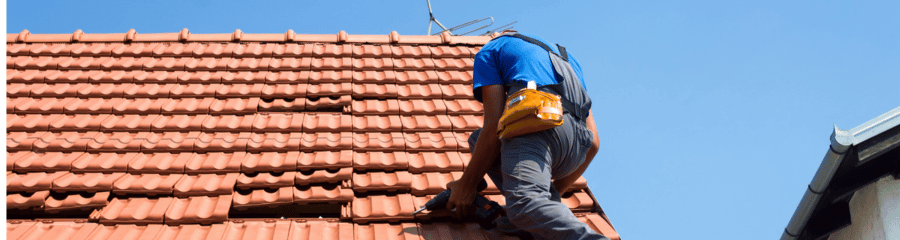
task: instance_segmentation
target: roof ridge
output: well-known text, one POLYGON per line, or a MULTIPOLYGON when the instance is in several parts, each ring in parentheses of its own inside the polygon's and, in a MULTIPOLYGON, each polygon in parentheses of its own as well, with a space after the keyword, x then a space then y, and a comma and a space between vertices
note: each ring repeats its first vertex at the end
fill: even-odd
POLYGON ((288 30, 284 33, 245 33, 238 29, 231 33, 191 34, 186 27, 179 32, 175 33, 137 33, 133 28, 124 33, 85 33, 79 29, 71 34, 33 34, 25 28, 19 33, 7 33, 7 43, 14 43, 85 42, 237 42, 261 42, 284 43, 292 42, 301 43, 315 42, 322 43, 359 43, 382 44, 423 44, 446 45, 483 45, 500 34, 496 33, 489 36, 453 36, 448 32, 444 32, 439 35, 400 35, 397 31, 393 31, 386 35, 352 35, 342 30, 335 34, 297 34, 292 30, 288 30))

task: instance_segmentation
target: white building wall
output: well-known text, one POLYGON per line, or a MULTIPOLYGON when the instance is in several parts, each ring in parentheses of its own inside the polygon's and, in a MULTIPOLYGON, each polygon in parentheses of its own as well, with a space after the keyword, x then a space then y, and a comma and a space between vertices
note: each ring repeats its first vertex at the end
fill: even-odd
POLYGON ((857 240, 861 239, 882 240, 900 240, 900 180, 896 180, 891 176, 887 176, 857 191, 851 199, 850 204, 851 220, 852 224, 849 226, 836 232, 829 237, 829 240, 857 240))

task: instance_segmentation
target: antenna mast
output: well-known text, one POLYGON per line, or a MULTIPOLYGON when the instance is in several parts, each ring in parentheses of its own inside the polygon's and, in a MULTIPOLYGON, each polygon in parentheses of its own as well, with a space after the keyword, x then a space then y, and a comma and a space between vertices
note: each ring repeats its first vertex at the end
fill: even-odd
MULTIPOLYGON (((448 29, 443 25, 434 17, 430 2, 430 0, 426 0, 428 8, 429 14, 429 22, 428 31, 426 35, 437 35, 446 32, 450 33, 452 35, 457 36, 466 35, 486 28, 494 24, 494 17, 488 17, 480 19, 477 19, 455 26, 448 29), (453 32, 473 25, 487 20, 490 20, 490 22, 473 30, 466 32, 462 34, 454 34, 453 32), (436 23, 443 31, 436 33, 432 34, 432 23, 436 23)), ((508 29, 512 29, 513 24, 518 23, 515 20, 514 22, 507 24, 495 29, 488 31, 481 35, 490 35, 495 31, 500 29, 504 30, 508 29)))

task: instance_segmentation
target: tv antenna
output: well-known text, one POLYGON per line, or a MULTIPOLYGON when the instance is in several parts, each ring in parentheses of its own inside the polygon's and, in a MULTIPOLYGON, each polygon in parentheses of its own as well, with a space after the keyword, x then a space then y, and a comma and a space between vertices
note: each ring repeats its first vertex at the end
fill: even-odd
MULTIPOLYGON (((448 29, 435 18, 431 7, 430 0, 426 0, 430 17, 429 22, 428 31, 426 35, 438 35, 444 32, 447 32, 455 36, 460 36, 469 34, 476 31, 481 30, 493 25, 494 21, 493 17, 488 17, 480 19, 476 19, 450 28, 448 29), (464 28, 469 27, 475 24, 487 21, 490 20, 490 22, 475 29, 461 34, 454 34, 453 32, 464 28), (432 23, 436 23, 443 31, 432 34, 432 23)), ((513 24, 518 23, 515 20, 514 22, 504 25, 498 28, 492 29, 481 35, 489 35, 496 31, 500 31, 512 29, 513 24)))

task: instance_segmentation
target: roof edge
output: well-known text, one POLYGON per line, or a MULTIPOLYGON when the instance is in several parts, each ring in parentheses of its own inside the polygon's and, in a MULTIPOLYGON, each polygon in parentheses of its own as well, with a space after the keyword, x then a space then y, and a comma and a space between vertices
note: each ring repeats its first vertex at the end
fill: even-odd
POLYGON ((882 133, 900 125, 900 106, 849 130, 840 129, 835 124, 830 139, 831 143, 825 156, 793 215, 783 233, 781 240, 793 240, 797 238, 806 225, 822 195, 841 163, 844 159, 849 148, 857 145, 882 133))
POLYGON ((483 45, 495 37, 499 36, 498 32, 488 36, 454 36, 447 32, 437 35, 422 36, 418 35, 401 35, 395 31, 385 35, 352 35, 342 30, 335 34, 297 34, 292 30, 288 30, 284 33, 245 33, 238 29, 231 33, 203 34, 192 34, 186 27, 177 33, 138 33, 133 28, 124 33, 85 33, 79 29, 71 34, 33 34, 25 28, 19 33, 7 33, 7 43, 75 42, 310 42, 333 43, 359 43, 382 44, 430 44, 453 45, 483 45))

